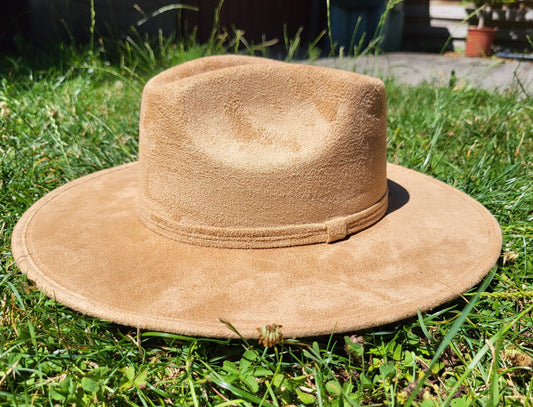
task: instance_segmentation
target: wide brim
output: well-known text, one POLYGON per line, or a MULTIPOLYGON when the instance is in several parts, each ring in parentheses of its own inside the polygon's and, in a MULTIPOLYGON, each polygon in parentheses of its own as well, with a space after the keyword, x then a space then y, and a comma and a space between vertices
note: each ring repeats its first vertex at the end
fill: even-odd
POLYGON ((301 337, 354 331, 399 320, 435 307, 457 296, 477 283, 497 261, 501 248, 501 232, 497 221, 481 204, 458 190, 428 176, 396 165, 388 164, 389 210, 381 220, 367 229, 335 243, 271 249, 224 249, 195 246, 168 239, 145 227, 136 216, 138 164, 131 163, 85 176, 56 189, 41 199, 26 212, 15 227, 12 239, 12 253, 19 267, 47 295, 80 312, 129 326, 196 336, 219 337, 236 336, 219 320, 229 321, 245 338, 257 337, 257 328, 270 324, 280 324, 284 337, 301 337))

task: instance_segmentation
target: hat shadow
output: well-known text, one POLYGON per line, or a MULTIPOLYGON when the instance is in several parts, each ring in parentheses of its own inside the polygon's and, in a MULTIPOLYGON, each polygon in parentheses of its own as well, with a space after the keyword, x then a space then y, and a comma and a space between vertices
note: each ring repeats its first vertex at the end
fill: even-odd
POLYGON ((407 190, 397 183, 389 179, 387 180, 389 195, 389 199, 388 208, 385 216, 399 209, 409 202, 410 196, 407 190))
MULTIPOLYGON (((409 202, 410 196, 407 190, 399 184, 387 178, 388 196, 388 206, 387 210, 383 216, 383 218, 395 211, 401 208, 409 202)), ((339 240, 340 241, 348 240, 353 235, 348 235, 344 238, 339 240)), ((369 229, 372 225, 368 227, 369 229)))

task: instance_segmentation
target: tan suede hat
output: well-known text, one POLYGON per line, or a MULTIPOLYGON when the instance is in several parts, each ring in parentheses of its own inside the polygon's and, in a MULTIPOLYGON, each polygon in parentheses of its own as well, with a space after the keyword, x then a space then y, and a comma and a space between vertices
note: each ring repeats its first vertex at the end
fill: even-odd
POLYGON ((143 92, 140 124, 139 161, 88 175, 54 190, 30 208, 15 227, 12 240, 13 254, 21 270, 49 296, 74 309, 90 315, 140 328, 212 337, 236 336, 220 320, 229 321, 244 337, 257 337, 257 328, 277 323, 288 338, 353 331, 402 319, 444 303, 476 284, 496 262, 501 248, 501 231, 495 219, 482 205, 460 191, 420 173, 386 162, 386 103, 384 85, 380 80, 349 72, 241 56, 218 56, 194 60, 168 70, 149 80, 143 92))

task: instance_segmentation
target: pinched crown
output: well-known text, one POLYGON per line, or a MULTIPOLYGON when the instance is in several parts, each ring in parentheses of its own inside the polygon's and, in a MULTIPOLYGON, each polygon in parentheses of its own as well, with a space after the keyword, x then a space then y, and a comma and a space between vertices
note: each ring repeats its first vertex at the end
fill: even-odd
POLYGON ((140 126, 140 193, 138 205, 139 217, 147 227, 169 238, 193 244, 232 248, 267 248, 336 241, 371 225, 383 216, 387 208, 386 155, 386 106, 384 86, 380 80, 353 73, 318 67, 283 63, 265 59, 239 56, 219 56, 192 61, 167 70, 148 82, 143 92, 140 126))

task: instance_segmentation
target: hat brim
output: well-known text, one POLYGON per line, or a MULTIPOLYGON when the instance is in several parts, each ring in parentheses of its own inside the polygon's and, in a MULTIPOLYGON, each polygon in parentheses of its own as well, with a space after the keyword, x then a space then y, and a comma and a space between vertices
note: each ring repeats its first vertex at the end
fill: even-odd
POLYGON ((136 217, 136 205, 138 164, 131 163, 85 176, 53 191, 34 204, 22 217, 13 232, 12 251, 19 268, 47 295, 80 312, 130 326, 196 336, 229 337, 235 336, 219 319, 228 321, 245 337, 257 337, 257 328, 269 324, 280 324, 285 337, 301 337, 353 331, 396 321, 435 307, 455 297, 477 283, 497 261, 501 248, 501 232, 497 221, 481 204, 458 190, 428 176, 396 165, 388 164, 389 210, 381 220, 367 229, 335 243, 271 249, 222 249, 189 245, 168 239, 146 228, 136 217))

